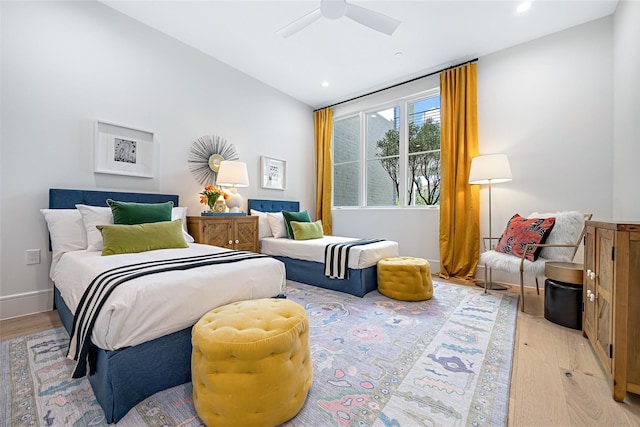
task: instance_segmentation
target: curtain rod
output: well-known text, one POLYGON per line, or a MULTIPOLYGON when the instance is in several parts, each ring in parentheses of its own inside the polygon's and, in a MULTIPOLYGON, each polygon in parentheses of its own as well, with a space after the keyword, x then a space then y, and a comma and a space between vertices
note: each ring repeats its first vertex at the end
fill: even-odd
POLYGON ((446 68, 426 74, 406 81, 398 83, 388 87, 376 90, 372 92, 354 97, 349 99, 332 104, 322 108, 315 109, 314 112, 319 111, 325 108, 328 108, 352 101, 393 88, 419 80, 433 75, 474 62, 478 61, 478 58, 475 58, 456 65, 450 66, 446 68))

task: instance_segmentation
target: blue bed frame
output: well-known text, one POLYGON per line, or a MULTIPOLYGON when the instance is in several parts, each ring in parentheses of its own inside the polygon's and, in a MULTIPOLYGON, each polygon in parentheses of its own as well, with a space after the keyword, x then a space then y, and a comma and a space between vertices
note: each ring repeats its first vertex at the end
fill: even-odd
MULTIPOLYGON (((96 374, 87 376, 98 402, 103 409, 108 423, 115 423, 125 416, 130 409, 143 400, 159 391, 191 381, 191 327, 141 344, 116 351, 109 351, 98 348, 96 374)), ((178 207, 178 195, 173 195, 83 190, 49 189, 49 209, 74 209, 76 204, 83 204, 97 206, 107 206, 106 198, 122 201, 145 203, 158 203, 171 201, 178 207)), ((57 288, 54 287, 54 302, 67 333, 71 331, 74 315, 66 305, 57 288)))
MULTIPOLYGON (((286 268, 286 275, 287 279, 320 287, 351 294, 360 297, 362 297, 369 292, 377 289, 377 266, 373 266, 363 269, 353 269, 349 268, 349 279, 335 279, 329 278, 324 275, 324 263, 302 260, 280 256, 272 256, 284 263, 286 268)), ((295 201, 255 199, 248 199, 248 209, 264 212, 279 212, 283 211, 295 212, 299 211, 299 202, 295 201)))

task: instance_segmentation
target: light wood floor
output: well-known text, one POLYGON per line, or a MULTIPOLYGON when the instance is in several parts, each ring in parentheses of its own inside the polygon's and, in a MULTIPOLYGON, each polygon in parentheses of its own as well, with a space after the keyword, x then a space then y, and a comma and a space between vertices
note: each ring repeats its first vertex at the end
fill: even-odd
MULTIPOLYGON (((518 312, 515 347, 509 402, 508 426, 520 427, 533 426, 640 426, 640 395, 628 393, 623 403, 613 401, 611 386, 593 351, 581 332, 554 324, 543 318, 543 295, 536 295, 535 289, 526 289, 525 300, 526 313, 518 312)), ((62 325, 56 311, 51 311, 8 320, 0 321, 0 339, 5 339, 62 325)), ((497 292, 520 292, 516 285, 506 291, 492 291, 497 292)), ((449 282, 472 286, 474 284, 453 280, 449 282)))

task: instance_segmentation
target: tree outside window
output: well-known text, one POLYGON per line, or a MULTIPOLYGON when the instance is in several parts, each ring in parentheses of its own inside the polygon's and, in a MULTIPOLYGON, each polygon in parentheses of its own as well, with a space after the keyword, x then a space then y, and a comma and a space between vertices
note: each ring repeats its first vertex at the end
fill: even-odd
MULTIPOLYGON (((407 104, 408 108, 407 122, 408 136, 407 177, 407 205, 411 206, 418 205, 438 205, 440 192, 440 97, 432 97, 426 99, 407 104)), ((399 125, 386 131, 383 137, 376 142, 377 151, 376 155, 381 166, 386 172, 393 183, 396 195, 400 193, 400 173, 398 161, 399 157, 400 138, 399 125)), ((396 115, 396 122, 400 122, 396 115)))

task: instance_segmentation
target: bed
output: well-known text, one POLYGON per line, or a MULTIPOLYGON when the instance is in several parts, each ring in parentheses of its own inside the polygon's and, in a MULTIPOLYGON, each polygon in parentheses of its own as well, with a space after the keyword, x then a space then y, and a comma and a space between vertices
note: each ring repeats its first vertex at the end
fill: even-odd
MULTIPOLYGON (((176 253, 197 257, 226 257, 234 253, 251 258, 236 262, 203 266, 188 271, 172 271, 154 275, 153 284, 139 283, 134 279, 113 291, 99 315, 113 323, 96 324, 91 335, 93 368, 95 372, 87 376, 109 423, 117 422, 136 404, 157 392, 191 380, 191 328, 202 314, 220 305, 242 299, 274 297, 282 292, 286 283, 284 264, 266 256, 189 243, 187 248, 154 250, 128 255, 100 256, 101 252, 75 248, 61 255, 50 224, 47 214, 60 215, 63 211, 72 214, 77 205, 106 207, 107 198, 119 201, 156 204, 170 201, 178 207, 178 195, 49 189, 49 210, 45 214, 50 233, 53 254, 51 276, 59 281, 54 280, 54 302, 64 326, 71 335, 73 327, 75 308, 82 292, 74 294, 74 281, 81 282, 99 270, 111 267, 119 257, 129 263, 135 258, 137 263, 176 257, 176 253), (110 304, 118 293, 137 295, 135 310, 125 306, 119 311, 120 299, 110 304), (165 297, 157 290, 169 283, 178 287, 165 297), (198 277, 180 282, 192 271, 198 277), (160 311, 158 307, 168 308, 170 315, 160 311), (127 318, 134 311, 141 316, 127 318), (112 331, 125 331, 117 337, 112 331), (206 292, 205 297, 199 296, 195 292, 206 292), (155 295, 160 304, 148 295, 155 295)), ((172 219, 174 214, 186 216, 186 208, 173 208, 172 219)))
MULTIPOLYGON (((291 280, 362 297, 369 292, 377 289, 377 261, 383 258, 399 256, 397 242, 391 241, 383 241, 353 248, 349 260, 349 266, 346 279, 331 278, 325 275, 325 265, 323 260, 324 248, 329 243, 352 241, 356 239, 342 237, 326 236, 321 239, 316 239, 299 241, 286 238, 268 237, 260 230, 260 252, 271 256, 283 262, 286 267, 286 277, 291 280)), ((297 212, 301 209, 298 201, 254 199, 248 199, 248 209, 251 214, 274 213, 283 211, 297 212)))

